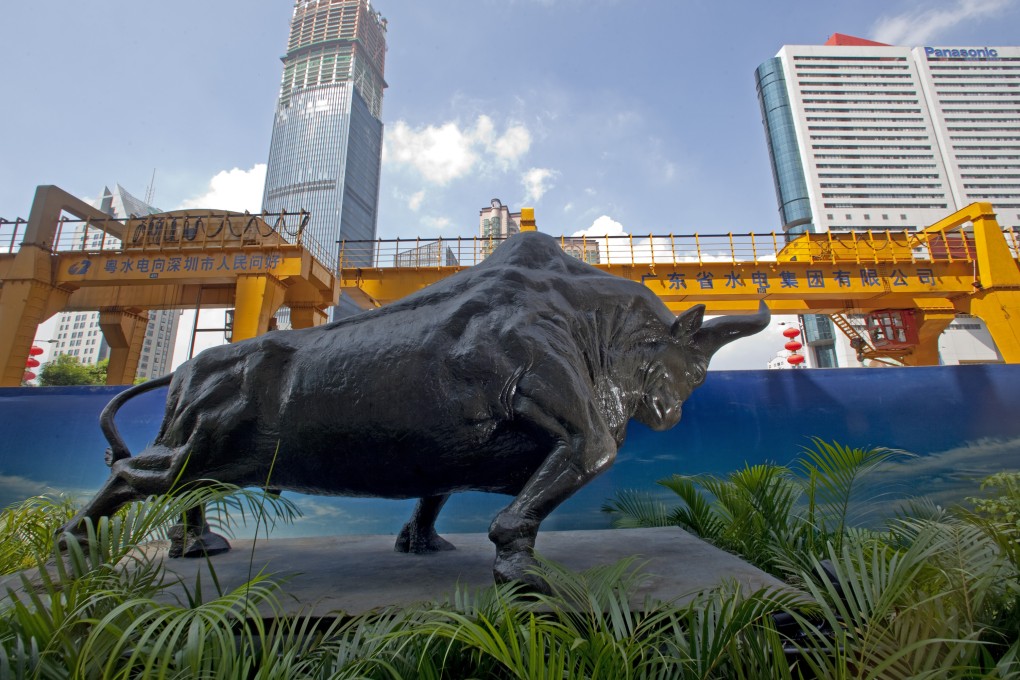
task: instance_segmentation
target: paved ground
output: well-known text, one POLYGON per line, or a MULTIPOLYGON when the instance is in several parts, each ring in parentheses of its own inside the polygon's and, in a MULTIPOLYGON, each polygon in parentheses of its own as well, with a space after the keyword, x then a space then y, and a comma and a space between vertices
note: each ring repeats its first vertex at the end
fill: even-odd
MULTIPOLYGON (((233 540, 233 551, 209 558, 223 588, 235 588, 260 570, 288 579, 284 589, 289 596, 282 601, 289 612, 303 611, 321 615, 338 610, 353 614, 379 607, 446 598, 458 587, 474 589, 491 585, 494 547, 484 534, 446 534, 458 550, 427 555, 410 555, 393 552, 393 535, 323 537, 290 539, 259 539, 252 554, 252 540, 233 540)), ((547 558, 574 570, 583 570, 599 564, 609 564, 634 554, 647 563, 643 570, 649 576, 634 600, 644 600, 644 594, 662 600, 685 601, 695 592, 718 585, 724 580, 735 581, 752 591, 765 586, 782 587, 782 583, 733 555, 720 550, 676 528, 593 531, 544 531, 539 534, 536 550, 547 558)), ((191 588, 199 571, 203 571, 203 590, 209 594, 208 565, 205 560, 187 559, 166 560, 167 569, 191 588)))

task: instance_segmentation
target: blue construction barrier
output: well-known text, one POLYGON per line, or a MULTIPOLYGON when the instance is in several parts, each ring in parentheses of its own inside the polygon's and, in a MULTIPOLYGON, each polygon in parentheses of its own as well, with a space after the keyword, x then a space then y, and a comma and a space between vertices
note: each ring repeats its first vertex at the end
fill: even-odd
MULTIPOLYGON (((904 496, 925 496, 941 504, 952 504, 977 493, 980 480, 996 471, 1020 469, 1020 421, 1015 412, 1020 399, 1020 365, 979 365, 914 368, 710 372, 706 382, 685 405, 683 421, 670 432, 654 432, 633 422, 615 466, 568 500, 543 525, 550 529, 605 528, 610 521, 599 507, 620 488, 656 491, 667 500, 670 494, 653 482, 675 473, 727 473, 748 464, 764 462, 790 463, 813 436, 853 446, 884 446, 904 449, 919 456, 887 467, 878 479, 885 494, 878 503, 891 508, 904 496)), ((40 493, 58 492, 83 497, 93 493, 109 474, 102 457, 107 444, 98 427, 98 414, 120 387, 0 388, 0 507, 40 493)), ((275 528, 273 536, 396 532, 409 515, 413 502, 295 495, 291 496, 305 515, 294 525, 275 528)), ((131 451, 138 452, 155 436, 162 418, 166 389, 159 389, 128 402, 118 413, 117 424, 131 451)), ((507 496, 466 492, 452 498, 439 520, 440 532, 485 531, 495 512, 506 504, 507 496)))

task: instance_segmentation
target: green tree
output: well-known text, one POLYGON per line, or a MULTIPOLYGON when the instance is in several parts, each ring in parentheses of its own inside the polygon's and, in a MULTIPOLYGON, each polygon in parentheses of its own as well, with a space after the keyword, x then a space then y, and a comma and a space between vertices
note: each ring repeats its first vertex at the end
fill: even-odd
POLYGON ((102 360, 93 366, 85 365, 76 357, 64 354, 57 357, 43 366, 39 376, 39 385, 44 386, 93 385, 106 385, 108 360, 102 360))

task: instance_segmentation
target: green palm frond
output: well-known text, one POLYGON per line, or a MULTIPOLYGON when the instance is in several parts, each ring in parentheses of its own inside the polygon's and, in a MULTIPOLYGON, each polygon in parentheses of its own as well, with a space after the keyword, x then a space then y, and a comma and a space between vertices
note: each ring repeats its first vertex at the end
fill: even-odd
MULTIPOLYGON (((860 448, 845 446, 835 442, 827 442, 815 436, 811 441, 813 447, 804 447, 797 465, 805 479, 805 490, 808 500, 808 519, 813 525, 830 530, 837 538, 842 535, 850 520, 851 502, 860 494, 862 480, 886 463, 915 455, 901 450, 882 447, 860 448)), ((859 499, 863 508, 869 508, 868 499, 859 499)))
POLYGON ((605 502, 601 507, 601 511, 613 515, 612 525, 615 528, 645 528, 669 526, 673 525, 669 511, 665 504, 648 492, 627 489, 623 489, 616 492, 613 498, 605 502))
POLYGON ((979 631, 969 627, 946 593, 926 593, 918 585, 929 564, 942 548, 940 541, 926 537, 905 551, 890 550, 883 546, 845 546, 841 552, 831 549, 829 558, 836 575, 834 580, 829 580, 817 562, 814 573, 803 575, 807 589, 820 606, 820 612, 835 635, 833 639, 816 633, 804 653, 819 677, 843 676, 862 678, 964 677, 980 644, 979 631), (846 675, 848 669, 853 669, 853 675, 846 675))
POLYGON ((772 615, 777 612, 796 610, 811 606, 801 595, 787 591, 763 590, 745 594, 738 585, 732 583, 700 595, 683 610, 680 640, 683 654, 683 677, 704 678, 787 678, 791 677, 782 642, 772 622, 772 615))
POLYGON ((701 484, 710 479, 703 476, 686 476, 675 474, 656 483, 674 492, 683 501, 683 505, 676 507, 671 514, 672 521, 682 528, 710 541, 721 539, 725 531, 726 520, 719 516, 719 511, 701 489, 701 484))
POLYGON ((0 512, 0 575, 12 573, 35 566, 38 559, 48 556, 52 550, 58 528, 74 517, 75 508, 72 500, 63 496, 35 496, 10 506, 0 512))

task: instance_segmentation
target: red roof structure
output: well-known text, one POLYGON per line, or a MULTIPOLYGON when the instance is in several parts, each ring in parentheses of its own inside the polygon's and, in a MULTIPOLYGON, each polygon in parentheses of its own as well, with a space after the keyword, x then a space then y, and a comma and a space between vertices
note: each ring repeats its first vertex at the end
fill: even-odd
POLYGON ((827 46, 891 46, 887 44, 864 39, 839 33, 835 33, 823 44, 827 46))

